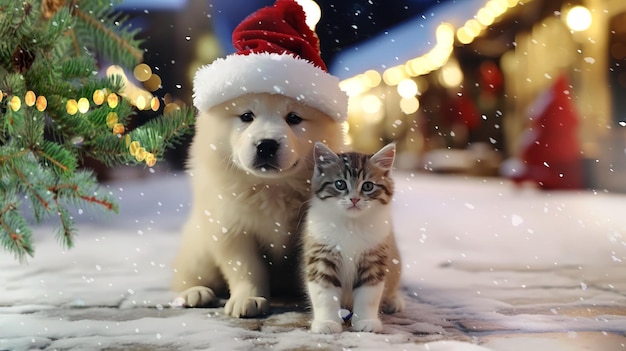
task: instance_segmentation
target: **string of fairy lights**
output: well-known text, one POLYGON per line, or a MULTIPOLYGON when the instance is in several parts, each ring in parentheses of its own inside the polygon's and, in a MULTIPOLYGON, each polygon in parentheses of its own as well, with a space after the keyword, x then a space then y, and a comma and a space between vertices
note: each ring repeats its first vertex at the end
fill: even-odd
POLYGON ((474 16, 466 21, 463 26, 457 29, 450 23, 442 23, 437 26, 435 34, 436 40, 433 48, 421 56, 413 58, 402 64, 387 68, 381 73, 375 70, 370 70, 341 81, 340 86, 354 102, 360 105, 362 111, 374 115, 381 110, 383 103, 380 97, 374 94, 368 94, 369 90, 378 87, 383 81, 385 85, 397 87, 398 93, 401 97, 400 108, 406 114, 415 113, 419 108, 420 104, 418 98, 427 87, 427 83, 421 77, 440 69, 440 80, 443 86, 448 87, 458 86, 462 80, 462 72, 457 62, 452 56, 455 40, 464 46, 471 43, 492 24, 497 21, 512 8, 528 3, 533 0, 487 0, 474 16))
MULTIPOLYGON (((118 66, 110 66, 106 72, 107 76, 117 75, 121 77, 124 88, 123 94, 117 94, 106 89, 99 89, 94 91, 90 99, 83 97, 76 99, 68 99, 65 104, 66 112, 70 115, 85 114, 94 106, 101 106, 105 104, 111 109, 117 108, 121 98, 127 98, 136 109, 157 111, 162 107, 158 97, 153 96, 151 92, 161 88, 161 78, 152 72, 151 68, 146 63, 141 63, 133 68, 133 74, 136 80, 142 83, 145 89, 138 86, 127 78, 123 69, 118 66)), ((113 134, 124 138, 125 144, 130 154, 139 162, 145 162, 148 167, 153 167, 156 163, 156 156, 141 146, 140 142, 132 140, 129 133, 123 136, 126 130, 124 124, 120 123, 118 114, 114 111, 107 113, 106 124, 113 134)), ((27 91, 23 97, 9 94, 0 90, 0 103, 5 97, 8 98, 7 105, 12 111, 16 112, 23 108, 23 104, 28 108, 34 108, 41 112, 45 112, 48 106, 47 98, 42 95, 38 95, 32 90, 27 91)), ((180 107, 174 102, 165 104, 164 110, 165 114, 180 107)))

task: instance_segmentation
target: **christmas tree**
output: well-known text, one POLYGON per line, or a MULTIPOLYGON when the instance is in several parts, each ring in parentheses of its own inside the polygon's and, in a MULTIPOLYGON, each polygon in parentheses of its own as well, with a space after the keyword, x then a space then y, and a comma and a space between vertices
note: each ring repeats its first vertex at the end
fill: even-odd
MULTIPOLYGON (((139 49, 140 41, 135 38, 139 31, 129 25, 127 19, 117 13, 111 0, 0 0, 0 244, 20 260, 34 255, 28 210, 37 222, 48 217, 58 217, 57 237, 64 247, 71 248, 76 230, 70 211, 71 206, 92 207, 106 211, 117 211, 117 206, 110 196, 100 190, 94 174, 79 167, 81 160, 87 157, 100 161, 108 166, 123 164, 145 164, 151 168, 167 147, 173 146, 188 131, 194 120, 193 110, 185 106, 174 108, 135 129, 128 127, 140 104, 125 93, 128 85, 121 75, 100 75, 98 63, 103 60, 130 69, 142 62, 143 52, 139 49)), ((159 101, 155 96, 151 102, 141 101, 158 112, 159 101)))

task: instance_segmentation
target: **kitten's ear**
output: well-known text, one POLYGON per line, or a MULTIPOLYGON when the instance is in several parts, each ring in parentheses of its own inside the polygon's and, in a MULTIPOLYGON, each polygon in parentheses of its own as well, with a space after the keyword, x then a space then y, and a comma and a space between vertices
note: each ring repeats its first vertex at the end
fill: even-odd
POLYGON ((331 163, 336 163, 340 161, 338 156, 329 148, 323 143, 319 141, 315 143, 314 150, 314 161, 316 165, 323 165, 331 163))
POLYGON ((395 143, 390 143, 381 149, 371 157, 370 161, 382 169, 386 171, 390 171, 392 169, 395 157, 396 149, 395 143))

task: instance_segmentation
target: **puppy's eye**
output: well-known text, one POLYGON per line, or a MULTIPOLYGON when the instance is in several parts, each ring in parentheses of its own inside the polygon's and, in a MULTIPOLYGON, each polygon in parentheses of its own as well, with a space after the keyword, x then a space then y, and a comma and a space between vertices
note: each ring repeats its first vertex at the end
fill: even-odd
POLYGON ((290 125, 296 125, 302 122, 302 118, 295 113, 294 112, 290 112, 287 116, 286 118, 286 122, 290 125))
POLYGON ((365 192, 371 192, 374 188, 374 183, 371 182, 371 181, 367 181, 362 184, 362 191, 365 192))
POLYGON ((335 188, 340 191, 342 191, 346 189, 347 187, 347 185, 345 181, 343 180, 336 180, 334 183, 335 188))
POLYGON ((253 121, 254 119, 254 115, 252 112, 248 111, 240 115, 239 117, 242 122, 248 123, 253 121))

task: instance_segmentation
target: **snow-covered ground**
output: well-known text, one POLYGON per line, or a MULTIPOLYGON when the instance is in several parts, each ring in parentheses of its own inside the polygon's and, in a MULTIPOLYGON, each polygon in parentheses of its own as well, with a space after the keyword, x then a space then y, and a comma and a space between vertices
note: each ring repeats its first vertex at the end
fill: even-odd
POLYGON ((543 192, 529 188, 519 189, 504 180, 403 173, 396 173, 397 192, 394 204, 395 226, 405 265, 403 277, 408 308, 402 313, 383 317, 384 334, 345 332, 335 336, 316 335, 308 333, 309 316, 303 306, 277 305, 267 318, 242 320, 225 317, 220 309, 181 309, 169 307, 175 294, 168 291, 172 259, 179 243, 179 231, 188 210, 190 194, 185 174, 146 173, 145 178, 111 183, 110 190, 119 196, 120 214, 97 218, 78 210, 79 232, 74 250, 63 251, 56 241, 48 224, 36 227, 36 257, 21 265, 7 252, 0 252, 0 350, 171 350, 175 349, 256 350, 468 350, 626 350, 626 195, 597 192, 543 192))

